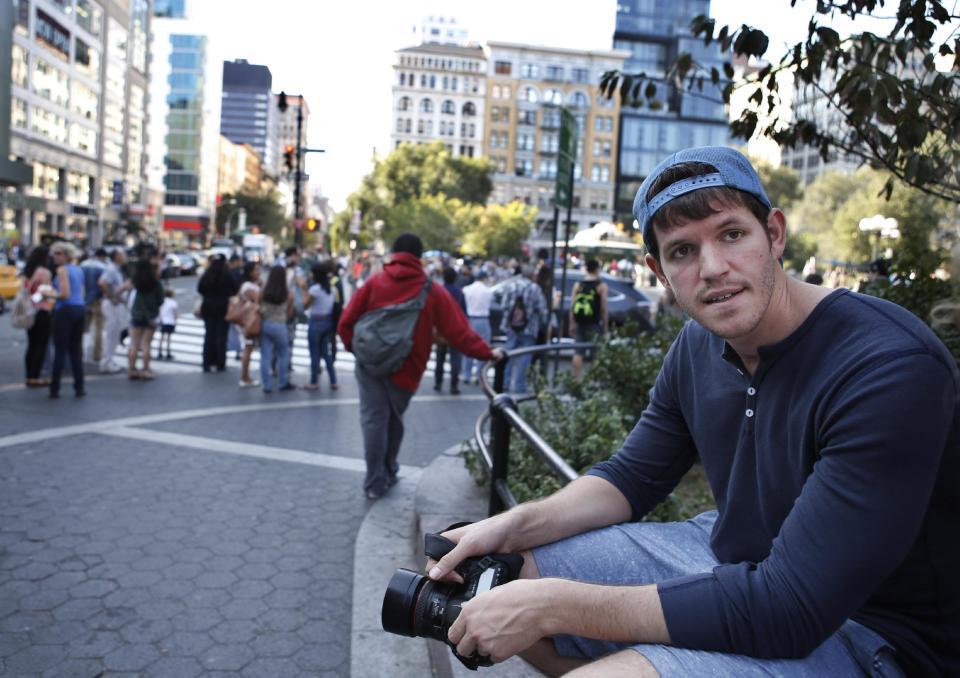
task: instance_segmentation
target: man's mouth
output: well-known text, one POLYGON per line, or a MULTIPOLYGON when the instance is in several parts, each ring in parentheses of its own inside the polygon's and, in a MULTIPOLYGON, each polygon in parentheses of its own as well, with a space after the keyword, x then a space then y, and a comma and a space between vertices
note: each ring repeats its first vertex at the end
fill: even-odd
POLYGON ((742 292, 742 289, 738 289, 721 294, 712 293, 704 298, 704 304, 716 304, 725 303, 742 292))

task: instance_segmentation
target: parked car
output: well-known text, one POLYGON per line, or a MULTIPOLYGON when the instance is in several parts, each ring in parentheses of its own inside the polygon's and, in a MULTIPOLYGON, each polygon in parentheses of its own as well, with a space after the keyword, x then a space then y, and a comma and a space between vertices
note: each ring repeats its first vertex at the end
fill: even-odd
POLYGON ((198 271, 198 266, 199 266, 197 258, 193 253, 187 252, 177 252, 176 255, 180 261, 180 275, 196 275, 198 271))
POLYGON ((165 257, 163 269, 163 278, 170 278, 180 276, 181 266, 181 262, 179 257, 173 253, 167 253, 165 257))
POLYGON ((0 314, 6 311, 6 302, 13 299, 17 294, 22 283, 18 275, 16 265, 0 265, 0 314))
MULTIPOLYGON (((633 287, 630 281, 604 274, 599 277, 608 286, 608 308, 609 322, 611 326, 621 326, 631 319, 635 321, 642 332, 653 330, 656 306, 648 296, 633 287)), ((578 281, 582 281, 586 276, 585 272, 577 270, 568 270, 563 299, 563 316, 560 320, 561 337, 567 337, 567 324, 573 286, 578 281)), ((507 280, 493 286, 493 299, 491 303, 490 316, 491 326, 494 336, 501 334, 500 325, 503 312, 501 299, 505 286, 511 281, 507 280)), ((562 271, 558 269, 555 273, 555 287, 560 288, 562 271)))

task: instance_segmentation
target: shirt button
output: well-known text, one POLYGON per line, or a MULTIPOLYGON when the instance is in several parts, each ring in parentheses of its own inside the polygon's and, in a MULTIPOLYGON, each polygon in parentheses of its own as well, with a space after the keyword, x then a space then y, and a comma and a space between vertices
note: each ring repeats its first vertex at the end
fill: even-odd
POLYGON ((754 415, 754 410, 750 409, 747 409, 745 413, 748 418, 753 417, 754 415))
POLYGON ((756 389, 753 387, 749 387, 747 391, 748 395, 750 395, 752 396, 756 394, 756 389))

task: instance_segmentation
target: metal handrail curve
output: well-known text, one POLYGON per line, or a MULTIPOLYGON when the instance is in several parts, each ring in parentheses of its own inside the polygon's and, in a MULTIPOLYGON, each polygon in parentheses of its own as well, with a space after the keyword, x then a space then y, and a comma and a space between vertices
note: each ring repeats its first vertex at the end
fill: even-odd
POLYGON ((515 430, 527 441, 553 472, 568 483, 580 476, 539 434, 529 423, 524 420, 517 409, 517 403, 529 398, 516 399, 503 391, 504 369, 508 360, 524 355, 556 352, 574 349, 591 349, 596 347, 594 342, 559 343, 532 346, 507 351, 503 360, 486 362, 480 372, 481 388, 490 401, 489 409, 476 421, 474 434, 482 462, 486 468, 491 482, 489 510, 490 516, 519 504, 507 484, 510 436, 511 430, 515 430), (484 440, 483 429, 488 420, 490 424, 490 446, 484 440), (494 383, 490 385, 487 373, 492 364, 495 369, 494 383))

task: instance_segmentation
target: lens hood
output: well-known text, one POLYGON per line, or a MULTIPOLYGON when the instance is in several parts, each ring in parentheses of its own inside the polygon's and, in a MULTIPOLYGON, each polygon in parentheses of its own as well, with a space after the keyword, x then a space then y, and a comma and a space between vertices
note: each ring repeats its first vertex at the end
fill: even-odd
POLYGON ((424 576, 408 569, 401 568, 396 570, 389 583, 384 596, 381 615, 382 626, 384 630, 395 634, 415 637, 414 612, 418 591, 427 580, 424 576))

